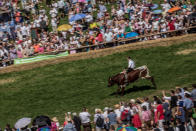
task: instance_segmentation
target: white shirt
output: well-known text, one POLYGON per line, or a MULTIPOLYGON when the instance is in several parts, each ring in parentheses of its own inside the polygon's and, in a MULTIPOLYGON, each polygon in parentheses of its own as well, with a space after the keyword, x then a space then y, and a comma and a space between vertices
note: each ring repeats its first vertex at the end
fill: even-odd
POLYGON ((79 114, 80 120, 81 118, 81 123, 89 123, 90 121, 90 117, 91 115, 87 112, 82 112, 79 114))
POLYGON ((143 102, 141 105, 141 107, 146 106, 146 109, 149 110, 149 103, 147 102, 143 102))
POLYGON ((106 42, 108 42, 112 41, 112 39, 113 33, 111 32, 107 33, 105 33, 105 38, 106 42))
POLYGON ((118 119, 119 117, 120 119, 121 113, 120 109, 117 109, 113 111, 116 113, 118 119))
POLYGON ((54 28, 55 27, 57 26, 56 19, 57 18, 52 18, 51 20, 51 24, 54 28))
POLYGON ((27 30, 25 26, 22 26, 21 29, 22 35, 27 35, 27 30))
POLYGON ((88 14, 90 15, 88 15, 85 17, 87 22, 91 22, 93 19, 92 15, 88 14))
POLYGON ((128 64, 128 68, 130 68, 134 69, 135 68, 135 64, 133 60, 129 60, 128 64))
POLYGON ((39 19, 35 19, 34 22, 36 27, 40 27, 40 20, 39 19))

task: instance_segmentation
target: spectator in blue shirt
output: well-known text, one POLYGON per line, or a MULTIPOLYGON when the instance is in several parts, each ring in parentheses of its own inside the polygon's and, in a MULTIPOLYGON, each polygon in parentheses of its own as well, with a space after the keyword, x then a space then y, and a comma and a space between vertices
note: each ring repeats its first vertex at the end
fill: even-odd
POLYGON ((190 100, 190 95, 186 93, 185 94, 184 105, 186 117, 186 121, 187 123, 190 119, 192 115, 192 111, 193 103, 191 99, 190 100))
POLYGON ((185 94, 184 105, 185 109, 187 110, 193 107, 193 103, 191 99, 190 100, 190 95, 189 94, 185 94))
POLYGON ((114 112, 113 109, 109 109, 108 119, 110 126, 114 126, 116 130, 117 126, 117 116, 114 112))
POLYGON ((184 98, 184 89, 182 88, 176 87, 176 93, 182 97, 183 100, 184 98))
POLYGON ((194 88, 191 93, 191 98, 192 96, 193 101, 196 101, 196 84, 193 84, 192 87, 194 88))
POLYGON ((74 125, 73 126, 72 121, 69 117, 67 121, 68 121, 68 122, 64 128, 63 127, 63 131, 76 131, 76 129, 74 125))

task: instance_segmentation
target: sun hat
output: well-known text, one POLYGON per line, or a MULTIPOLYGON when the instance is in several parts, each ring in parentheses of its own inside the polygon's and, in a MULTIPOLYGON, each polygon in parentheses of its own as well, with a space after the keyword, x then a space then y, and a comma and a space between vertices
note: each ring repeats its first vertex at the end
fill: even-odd
POLYGON ((101 109, 97 109, 96 112, 97 113, 102 113, 101 109))
POLYGON ((58 121, 57 117, 53 117, 52 120, 54 122, 58 122, 58 121))
POLYGON ((115 104, 114 107, 115 109, 119 109, 120 107, 120 105, 119 104, 115 104))
POLYGON ((110 108, 106 107, 105 106, 104 111, 108 111, 108 109, 110 108))
POLYGON ((130 102, 130 103, 134 104, 135 103, 135 99, 131 99, 130 102))
POLYGON ((77 116, 77 113, 75 112, 71 114, 74 116, 77 116))

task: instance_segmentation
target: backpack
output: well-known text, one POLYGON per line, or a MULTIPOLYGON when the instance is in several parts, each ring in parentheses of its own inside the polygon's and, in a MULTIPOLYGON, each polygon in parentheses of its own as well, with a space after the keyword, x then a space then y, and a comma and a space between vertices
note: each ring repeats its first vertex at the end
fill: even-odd
POLYGON ((131 115, 129 111, 123 111, 121 114, 121 120, 124 121, 129 121, 131 119, 131 115))
POLYGON ((98 127, 102 127, 104 124, 104 119, 100 117, 102 116, 99 115, 96 121, 96 126, 98 127))

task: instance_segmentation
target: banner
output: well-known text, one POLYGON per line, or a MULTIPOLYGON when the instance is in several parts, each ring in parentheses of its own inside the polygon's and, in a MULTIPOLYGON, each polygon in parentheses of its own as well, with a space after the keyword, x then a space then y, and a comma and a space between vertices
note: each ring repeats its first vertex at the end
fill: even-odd
POLYGON ((68 51, 65 51, 67 52, 56 54, 58 55, 40 55, 33 57, 26 58, 22 58, 14 59, 14 63, 15 65, 18 64, 30 63, 38 61, 45 60, 49 59, 54 58, 65 56, 68 56, 68 51))

